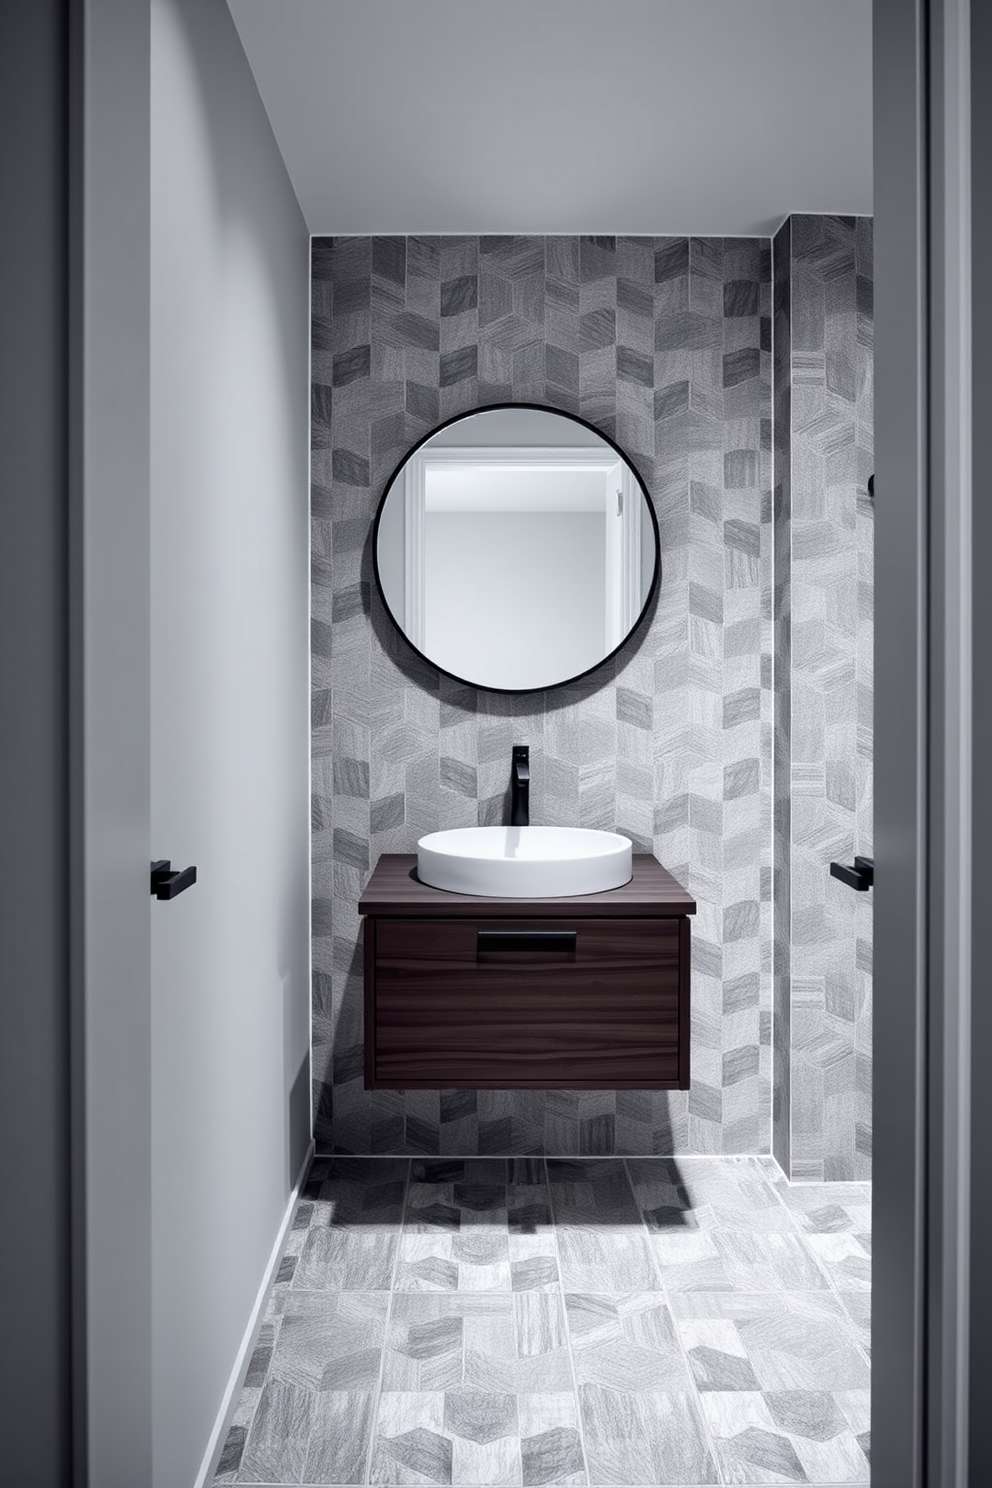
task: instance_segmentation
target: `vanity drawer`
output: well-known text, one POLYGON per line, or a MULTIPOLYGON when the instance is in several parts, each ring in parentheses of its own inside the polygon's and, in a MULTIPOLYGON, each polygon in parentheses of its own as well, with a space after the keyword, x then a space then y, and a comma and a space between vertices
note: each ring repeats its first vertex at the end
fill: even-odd
POLYGON ((684 918, 431 919, 373 916, 366 921, 367 1044, 371 1041, 367 1083, 378 1088, 675 1088, 688 1083, 688 921, 684 918))

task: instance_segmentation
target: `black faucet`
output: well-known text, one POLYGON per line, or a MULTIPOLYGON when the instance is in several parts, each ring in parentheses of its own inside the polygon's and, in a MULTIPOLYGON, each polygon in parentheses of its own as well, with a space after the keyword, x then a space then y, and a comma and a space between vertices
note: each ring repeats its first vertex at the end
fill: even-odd
POLYGON ((528 746, 512 746, 511 778, 511 799, 510 826, 524 826, 529 824, 529 787, 530 779, 528 746))

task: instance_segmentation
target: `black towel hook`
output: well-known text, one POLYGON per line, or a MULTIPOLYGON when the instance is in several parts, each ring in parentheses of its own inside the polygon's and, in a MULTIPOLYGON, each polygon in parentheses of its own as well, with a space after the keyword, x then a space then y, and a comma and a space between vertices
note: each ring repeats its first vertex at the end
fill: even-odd
POLYGON ((171 900, 197 881, 197 870, 195 865, 173 873, 170 860, 157 860, 151 863, 151 893, 161 900, 171 900))
POLYGON ((874 885, 874 869, 873 858, 857 855, 852 866, 835 862, 830 863, 830 875, 857 891, 866 891, 874 885))

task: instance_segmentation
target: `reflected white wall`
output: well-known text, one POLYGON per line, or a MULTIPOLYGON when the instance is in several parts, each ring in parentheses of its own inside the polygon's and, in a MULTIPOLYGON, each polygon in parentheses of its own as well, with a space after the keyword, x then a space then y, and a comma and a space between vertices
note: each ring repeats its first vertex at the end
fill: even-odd
POLYGON ((550 678, 572 677, 592 666, 605 654, 605 612, 604 517, 601 513, 480 513, 428 512, 425 523, 426 652, 444 669, 488 687, 514 689, 542 686, 550 678))

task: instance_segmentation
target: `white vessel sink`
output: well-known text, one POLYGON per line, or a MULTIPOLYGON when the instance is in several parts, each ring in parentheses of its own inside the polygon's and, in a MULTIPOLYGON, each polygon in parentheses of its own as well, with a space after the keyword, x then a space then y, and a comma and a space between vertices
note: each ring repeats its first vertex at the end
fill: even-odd
POLYGON ((418 841, 418 877, 427 885, 457 893, 508 898, 532 898, 580 895, 610 890, 627 883, 632 877, 632 843, 620 834, 588 829, 541 826, 508 827, 493 826, 455 829, 429 834, 418 841))

